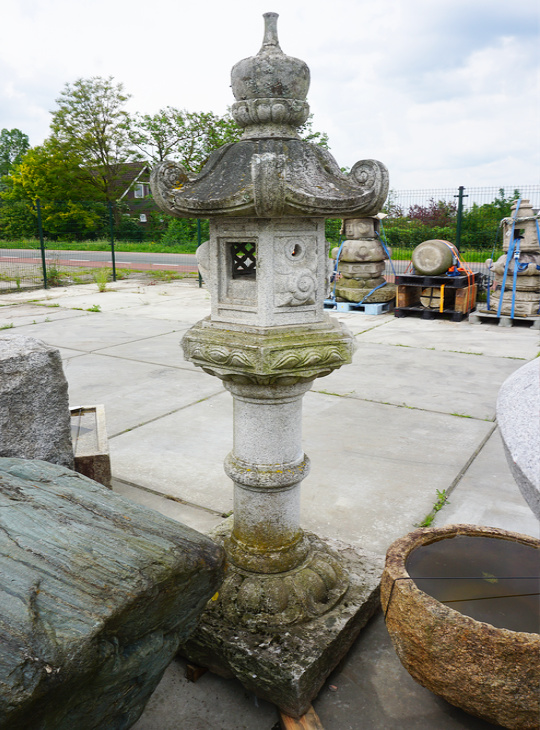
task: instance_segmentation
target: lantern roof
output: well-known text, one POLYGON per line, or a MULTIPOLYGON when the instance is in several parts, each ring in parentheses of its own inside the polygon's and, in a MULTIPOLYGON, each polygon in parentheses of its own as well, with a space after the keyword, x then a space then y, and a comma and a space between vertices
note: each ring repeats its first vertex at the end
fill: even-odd
POLYGON ((263 43, 257 55, 239 61, 232 69, 231 84, 236 101, 232 107, 233 118, 244 131, 241 141, 227 144, 214 152, 201 172, 192 179, 177 162, 164 161, 153 169, 151 184, 155 200, 164 211, 179 217, 249 216, 270 218, 294 216, 309 216, 331 218, 374 216, 382 208, 388 192, 388 171, 383 164, 375 160, 363 160, 355 164, 348 175, 343 173, 332 155, 324 148, 301 139, 297 130, 309 117, 309 107, 306 98, 310 82, 309 68, 302 60, 284 54, 280 47, 277 32, 277 13, 266 13, 263 43))

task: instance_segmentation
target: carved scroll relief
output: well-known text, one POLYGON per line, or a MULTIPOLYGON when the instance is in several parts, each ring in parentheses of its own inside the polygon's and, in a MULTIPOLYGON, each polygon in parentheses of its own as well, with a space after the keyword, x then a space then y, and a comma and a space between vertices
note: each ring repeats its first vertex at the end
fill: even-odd
POLYGON ((275 239, 274 248, 275 272, 275 307, 311 305, 315 304, 317 289, 317 253, 316 238, 311 236, 280 236, 275 239))

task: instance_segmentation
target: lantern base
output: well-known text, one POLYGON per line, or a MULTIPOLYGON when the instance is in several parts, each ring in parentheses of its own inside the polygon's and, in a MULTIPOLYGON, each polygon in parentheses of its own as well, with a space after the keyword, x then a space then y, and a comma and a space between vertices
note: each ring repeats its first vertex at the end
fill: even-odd
MULTIPOLYGON (((188 642, 180 647, 180 655, 224 677, 238 679, 248 691, 278 706, 280 710, 293 717, 300 717, 305 713, 327 678, 343 658, 363 627, 379 607, 379 584, 385 558, 336 540, 323 539, 306 532, 313 551, 337 556, 341 567, 348 575, 349 585, 341 600, 327 611, 305 621, 279 624, 272 620, 265 625, 260 619, 255 625, 242 619, 236 610, 232 610, 224 602, 230 599, 230 593, 220 594, 208 604, 197 629, 188 642)), ((225 535, 221 532, 213 538, 221 541, 225 535)))

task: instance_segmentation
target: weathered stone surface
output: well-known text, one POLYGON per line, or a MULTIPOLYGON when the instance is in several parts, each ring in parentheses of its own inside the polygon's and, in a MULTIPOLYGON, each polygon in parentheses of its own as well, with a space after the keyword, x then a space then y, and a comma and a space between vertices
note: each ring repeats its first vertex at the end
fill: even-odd
MULTIPOLYGON (((210 602, 195 633, 179 650, 182 655, 222 676, 238 678, 249 691, 275 704, 288 715, 298 717, 305 713, 327 677, 345 655, 363 627, 378 608, 378 584, 383 561, 381 557, 334 540, 323 540, 313 535, 308 536, 314 548, 333 551, 349 577, 349 587, 343 599, 329 611, 306 622, 277 625, 270 620, 267 627, 249 628, 231 620, 220 600, 210 602)), ((309 600, 307 591, 303 599, 309 600)))
POLYGON ((324 219, 298 218, 285 221, 272 219, 240 218, 223 218, 210 222, 210 240, 199 247, 197 257, 204 271, 212 302, 212 320, 265 327, 322 322, 325 318, 323 303, 329 284, 331 268, 325 236, 324 219))
POLYGON ((411 259, 414 267, 419 274, 424 275, 438 275, 443 274, 452 266, 453 260, 453 256, 450 242, 438 239, 421 242, 413 251, 411 259))
POLYGON ((497 419, 508 463, 518 486, 525 499, 536 516, 540 521, 540 359, 536 358, 519 369, 504 382, 499 392, 497 403, 497 419))
MULTIPOLYGON (((234 399, 234 446, 224 465, 235 489, 234 526, 224 543, 230 569, 222 595, 208 607, 215 622, 201 633, 200 654, 211 656, 228 671, 293 714, 302 714, 328 674, 354 639, 364 615, 362 606, 373 593, 360 586, 356 594, 341 560, 317 549, 300 528, 300 485, 310 464, 301 447, 301 400, 314 378, 323 376, 350 361, 354 338, 323 311, 331 270, 323 219, 377 215, 388 191, 388 171, 376 160, 360 160, 346 176, 326 150, 301 140, 295 128, 306 118, 309 72, 304 63, 284 55, 277 42, 276 13, 266 13, 263 47, 255 57, 241 61, 233 71, 234 117, 245 130, 241 141, 216 150, 199 176, 191 181, 184 170, 171 161, 154 168, 150 184, 159 207, 175 216, 209 217, 210 238, 197 253, 212 295, 211 318, 198 323, 183 338, 184 357, 222 380, 234 399), (272 636, 257 637, 258 626, 272 623, 272 636), (280 654, 271 637, 292 648, 280 654)), ((375 220, 365 226, 375 238, 375 220)), ((379 275, 384 262, 364 264, 376 268, 379 275)))
MULTIPOLYGON (((355 273, 354 279, 355 278, 361 281, 366 279, 377 278, 381 277, 384 273, 385 269, 385 264, 382 260, 375 262, 365 262, 352 264, 350 263, 338 263, 338 271, 342 271, 346 274, 351 273, 354 269, 355 273)), ((364 284, 359 283, 359 287, 364 284)))
POLYGON ((218 587, 223 573, 223 551, 204 536, 157 513, 125 500, 98 484, 63 467, 39 461, 0 458, 0 729, 5 730, 88 730, 129 728, 136 720, 179 645, 194 628, 205 603, 218 587))
POLYGON ((386 625, 397 653, 403 665, 415 680, 452 704, 488 721, 515 730, 537 730, 540 710, 538 688, 540 684, 540 638, 539 634, 512 631, 475 620, 441 603, 417 587, 405 568, 405 561, 414 548, 429 542, 458 534, 499 537, 540 548, 540 541, 531 537, 492 528, 473 525, 450 525, 446 527, 417 530, 394 542, 388 550, 381 585, 381 602, 386 615, 386 625))
MULTIPOLYGON (((536 276, 517 276, 515 283, 515 291, 531 291, 540 292, 540 277, 536 276)), ((508 273, 505 284, 505 291, 511 290, 514 288, 514 279, 512 274, 508 273)), ((494 282, 500 289, 502 286, 504 277, 502 276, 495 275, 494 282)))
MULTIPOLYGON (((520 252, 519 259, 519 265, 517 275, 519 277, 530 277, 528 276, 540 277, 540 253, 530 252, 520 252)), ((504 254, 496 260, 493 264, 492 260, 488 258, 487 262, 496 275, 503 277, 506 265, 506 254, 504 254)), ((508 274, 513 274, 514 268, 514 260, 513 256, 508 265, 508 274)))
POLYGON ((0 456, 39 459, 73 468, 73 451, 71 437, 67 382, 64 375, 59 351, 31 337, 15 335, 0 336, 0 456))
POLYGON ((182 342, 185 358, 225 381, 249 382, 277 385, 281 383, 286 386, 302 380, 309 381, 326 375, 345 364, 350 363, 356 346, 354 339, 346 327, 337 320, 326 315, 323 323, 300 327, 252 327, 247 333, 243 328, 230 324, 215 323, 210 319, 201 320, 184 335, 182 342))
POLYGON ((356 162, 348 175, 344 174, 331 154, 319 146, 300 140, 296 128, 306 120, 309 113, 306 97, 309 86, 309 69, 303 61, 285 55, 279 45, 277 34, 277 13, 266 13, 264 39, 259 53, 236 64, 232 72, 232 89, 237 100, 232 109, 237 123, 246 130, 241 141, 225 145, 213 153, 201 173, 191 180, 181 165, 171 161, 162 162, 153 169, 151 179, 152 192, 158 205, 171 215, 204 217, 223 216, 255 216, 267 218, 310 216, 336 218, 377 214, 386 200, 389 184, 388 171, 382 163, 369 159, 356 162))
MULTIPOLYGON (((373 239, 366 239, 364 240, 347 240, 343 242, 339 258, 340 266, 342 262, 349 265, 360 264, 370 262, 377 262, 383 261, 388 258, 379 240, 373 239)), ((337 258, 340 247, 334 247, 331 253, 333 259, 337 258)))
POLYGON ((519 203, 519 208, 517 200, 513 203, 510 217, 503 219, 502 223, 503 233, 503 250, 508 251, 513 238, 520 236, 520 251, 525 252, 540 252, 540 243, 538 235, 538 219, 529 200, 523 199, 519 203))
POLYGON ((391 284, 387 284, 371 294, 370 293, 373 287, 365 287, 363 280, 351 279, 345 279, 340 281, 336 284, 335 291, 336 297, 340 297, 346 301, 355 302, 373 303, 391 301, 395 296, 395 285, 391 284))
MULTIPOLYGON (((540 305, 540 299, 537 292, 519 291, 515 291, 514 315, 528 317, 539 313, 540 305)), ((512 314, 512 292, 505 290, 503 297, 503 303, 501 309, 501 314, 508 315, 512 314)), ((494 292, 490 298, 490 309, 497 312, 499 307, 500 299, 500 292, 494 292)))

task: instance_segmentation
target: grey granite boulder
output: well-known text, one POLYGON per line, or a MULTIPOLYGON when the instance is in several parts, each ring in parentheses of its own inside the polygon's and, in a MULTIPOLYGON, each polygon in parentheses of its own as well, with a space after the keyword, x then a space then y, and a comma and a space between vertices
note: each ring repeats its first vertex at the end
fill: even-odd
POLYGON ((221 584, 224 552, 206 537, 155 512, 130 502, 100 485, 61 466, 44 462, 10 458, 0 460, 0 729, 9 730, 125 730, 136 721, 178 647, 191 634, 206 603, 221 584))
POLYGON ((497 419, 505 451, 510 468, 520 490, 536 517, 540 520, 540 358, 536 358, 513 373, 503 384, 499 392, 497 403, 497 419))
POLYGON ((0 336, 0 457, 19 457, 29 459, 40 459, 72 468, 74 463, 72 446, 67 382, 63 370, 59 351, 34 338, 17 335, 0 336))

